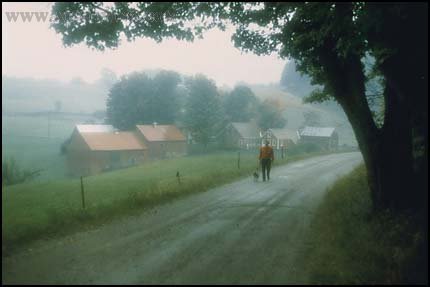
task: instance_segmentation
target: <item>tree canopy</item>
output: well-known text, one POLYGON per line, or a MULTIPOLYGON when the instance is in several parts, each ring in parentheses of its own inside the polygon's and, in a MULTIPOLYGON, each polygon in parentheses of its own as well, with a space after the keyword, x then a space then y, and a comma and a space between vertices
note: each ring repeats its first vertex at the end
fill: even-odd
POLYGON ((230 121, 235 122, 246 122, 255 117, 258 107, 259 102, 255 95, 249 87, 245 86, 236 86, 231 92, 224 96, 223 101, 224 112, 230 121))
POLYGON ((285 108, 278 100, 272 99, 267 99, 260 104, 258 112, 258 116, 257 121, 258 125, 261 129, 266 130, 270 128, 283 128, 287 124, 287 120, 283 115, 285 108))
POLYGON ((216 86, 213 81, 202 75, 198 75, 189 79, 186 84, 189 92, 188 98, 185 107, 185 112, 183 121, 185 125, 190 131, 195 142, 206 145, 215 137, 222 127, 224 117, 221 107, 221 100, 216 86))
POLYGON ((122 129, 128 129, 132 128, 137 124, 150 124, 154 122, 162 124, 171 124, 176 120, 178 111, 178 99, 177 86, 180 81, 180 76, 176 72, 166 71, 161 71, 152 78, 143 73, 133 73, 124 77, 111 88, 107 102, 107 121, 116 127, 122 129))

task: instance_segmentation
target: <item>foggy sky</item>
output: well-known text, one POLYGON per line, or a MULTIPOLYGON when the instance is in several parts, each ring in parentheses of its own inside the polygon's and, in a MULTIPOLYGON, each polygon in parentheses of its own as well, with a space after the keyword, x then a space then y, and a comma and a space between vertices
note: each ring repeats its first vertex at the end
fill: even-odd
POLYGON ((88 82, 92 82, 98 79, 102 68, 107 68, 112 70, 118 75, 146 69, 154 69, 158 68, 174 70, 187 75, 202 73, 216 81, 218 86, 225 85, 233 86, 238 80, 253 84, 279 83, 282 70, 286 61, 279 59, 276 55, 266 56, 259 56, 243 53, 236 49, 230 39, 232 32, 231 28, 224 32, 217 30, 212 30, 206 33, 203 40, 197 40, 193 43, 171 39, 165 40, 159 44, 150 39, 142 38, 132 42, 123 41, 119 48, 102 52, 91 49, 84 44, 76 45, 68 48, 64 48, 61 41, 61 36, 49 27, 49 21, 41 22, 34 20, 30 22, 24 22, 20 19, 16 22, 8 22, 5 12, 22 12, 51 11, 51 4, 45 3, 2 3, 2 74, 9 76, 58 79, 68 81, 75 77, 79 77, 88 82))

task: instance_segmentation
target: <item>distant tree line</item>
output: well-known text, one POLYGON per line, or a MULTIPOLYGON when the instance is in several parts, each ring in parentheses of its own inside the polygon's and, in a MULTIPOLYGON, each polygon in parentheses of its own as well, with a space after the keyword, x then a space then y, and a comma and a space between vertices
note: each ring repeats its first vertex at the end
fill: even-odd
POLYGON ((281 113, 285 110, 285 106, 280 100, 272 99, 267 99, 261 102, 249 87, 243 85, 237 86, 230 92, 223 92, 218 89, 215 82, 200 74, 193 77, 185 77, 175 72, 162 70, 151 76, 144 72, 137 72, 124 76, 110 88, 107 104, 107 122, 120 129, 125 130, 133 128, 137 124, 151 124, 155 122, 159 124, 167 124, 178 123, 189 130, 192 134, 195 141, 199 143, 206 144, 221 134, 228 122, 247 122, 254 119, 262 129, 285 126, 286 120, 281 113))

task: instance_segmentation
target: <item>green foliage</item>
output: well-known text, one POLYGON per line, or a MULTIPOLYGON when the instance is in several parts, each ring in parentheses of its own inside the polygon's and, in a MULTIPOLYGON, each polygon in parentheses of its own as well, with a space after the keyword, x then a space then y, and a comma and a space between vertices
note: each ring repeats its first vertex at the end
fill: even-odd
POLYGON ((221 100, 215 83, 202 75, 197 75, 197 76, 188 80, 186 84, 188 88, 189 94, 187 102, 185 107, 184 124, 190 131, 195 142, 206 145, 215 138, 224 126, 225 124, 223 112, 221 106, 221 100))
POLYGON ((30 181, 39 175, 40 170, 32 170, 22 169, 15 159, 14 157, 9 157, 2 160, 2 185, 6 185, 6 186, 25 182, 30 181))
POLYGON ((164 38, 175 37, 176 39, 192 41, 196 36, 200 37, 204 31, 215 26, 223 28, 223 23, 218 18, 222 9, 223 3, 196 3, 177 2, 173 3, 151 2, 146 2, 135 4, 116 2, 110 6, 105 3, 79 2, 58 2, 52 7, 53 20, 52 27, 59 33, 63 34, 63 43, 68 46, 78 43, 84 42, 89 46, 102 50, 117 47, 119 43, 119 38, 123 35, 130 41, 140 37, 148 37, 160 42, 164 38), (200 16, 203 23, 190 26, 183 23, 192 19, 200 16), (212 19, 208 19, 202 16, 212 16, 216 16, 212 19))
POLYGON ((282 128, 286 125, 287 121, 282 115, 283 109, 271 102, 266 100, 267 101, 262 102, 259 108, 257 122, 260 128, 264 130, 266 130, 270 128, 282 128))
POLYGON ((175 72, 165 71, 161 71, 152 79, 144 73, 133 73, 127 76, 122 77, 120 81, 113 86, 109 93, 109 97, 107 103, 107 121, 111 124, 120 129, 131 129, 137 124, 150 124, 154 122, 162 124, 171 124, 176 120, 178 108, 178 99, 177 86, 180 82, 180 76, 175 72))
POLYGON ((303 103, 320 103, 331 100, 332 98, 332 97, 326 90, 319 88, 314 89, 309 95, 303 98, 303 103))
POLYGON ((229 121, 234 122, 246 122, 255 117, 256 115, 257 109, 259 102, 255 95, 249 87, 243 86, 236 86, 230 93, 223 98, 223 105, 224 111, 229 121))

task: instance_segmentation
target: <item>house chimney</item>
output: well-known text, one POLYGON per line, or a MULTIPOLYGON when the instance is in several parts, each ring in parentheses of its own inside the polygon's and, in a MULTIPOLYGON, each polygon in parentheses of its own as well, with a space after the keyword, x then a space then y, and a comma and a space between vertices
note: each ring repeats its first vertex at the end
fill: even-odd
POLYGON ((153 127, 156 128, 157 124, 157 122, 153 122, 153 127))

